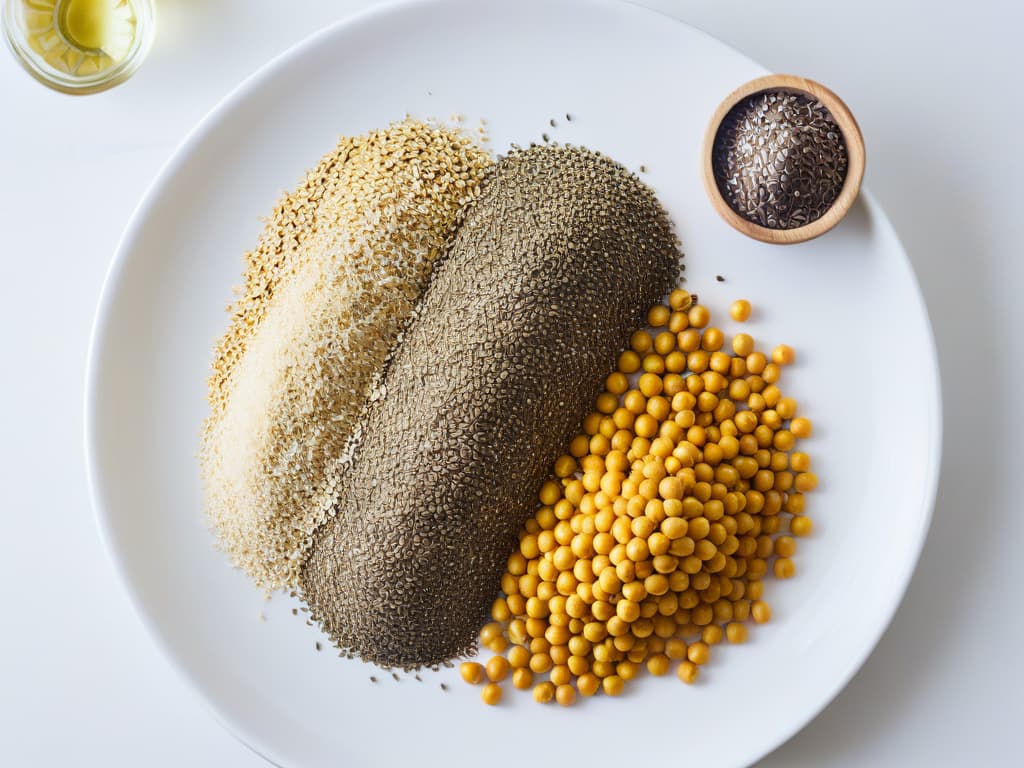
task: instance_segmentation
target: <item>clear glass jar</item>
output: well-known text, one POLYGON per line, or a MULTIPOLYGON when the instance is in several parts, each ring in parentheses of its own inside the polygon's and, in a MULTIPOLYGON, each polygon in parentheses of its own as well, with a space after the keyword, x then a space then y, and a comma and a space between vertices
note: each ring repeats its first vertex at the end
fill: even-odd
POLYGON ((4 0, 3 19, 4 37, 22 66, 39 81, 52 88, 70 94, 88 94, 108 89, 130 78, 147 55, 155 35, 155 0, 4 0))

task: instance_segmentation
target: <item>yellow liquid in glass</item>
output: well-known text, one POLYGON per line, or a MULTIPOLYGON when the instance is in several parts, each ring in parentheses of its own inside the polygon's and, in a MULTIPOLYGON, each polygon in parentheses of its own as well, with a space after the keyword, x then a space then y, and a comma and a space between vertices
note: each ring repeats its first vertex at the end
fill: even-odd
POLYGON ((69 75, 84 76, 101 72, 114 66, 126 57, 135 39, 137 24, 136 14, 131 0, 21 0, 23 21, 28 45, 52 67, 69 75))

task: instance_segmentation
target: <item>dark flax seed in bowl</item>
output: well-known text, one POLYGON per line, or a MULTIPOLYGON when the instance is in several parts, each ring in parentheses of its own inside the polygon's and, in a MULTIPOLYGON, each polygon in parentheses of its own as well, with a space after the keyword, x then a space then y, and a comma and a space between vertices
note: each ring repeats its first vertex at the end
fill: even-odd
POLYGON ((834 226, 847 211, 858 193, 864 167, 864 150, 859 128, 846 106, 834 93, 812 81, 785 75, 773 75, 751 81, 733 92, 718 108, 707 131, 704 148, 704 185, 716 209, 732 226, 747 235, 768 243, 794 243, 814 238, 834 226))

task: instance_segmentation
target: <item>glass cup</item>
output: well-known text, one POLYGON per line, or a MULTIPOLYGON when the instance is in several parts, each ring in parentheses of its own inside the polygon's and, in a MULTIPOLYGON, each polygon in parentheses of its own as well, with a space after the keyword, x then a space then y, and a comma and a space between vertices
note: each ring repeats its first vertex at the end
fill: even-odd
POLYGON ((22 66, 35 78, 50 87, 68 94, 88 94, 108 89, 130 78, 147 55, 155 35, 155 15, 154 0, 4 0, 3 17, 4 37, 22 66))

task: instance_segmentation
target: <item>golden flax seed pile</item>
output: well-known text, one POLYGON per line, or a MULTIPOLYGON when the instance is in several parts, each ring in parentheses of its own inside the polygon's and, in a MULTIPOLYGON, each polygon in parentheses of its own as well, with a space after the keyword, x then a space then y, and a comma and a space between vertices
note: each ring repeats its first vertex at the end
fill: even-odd
POLYGON ((312 535, 331 509, 336 481, 332 467, 342 455, 355 421, 429 276, 432 265, 491 163, 489 156, 460 133, 409 120, 360 136, 343 138, 302 184, 278 204, 255 250, 246 255, 245 281, 232 312, 232 326, 218 344, 209 389, 211 414, 203 426, 200 454, 208 517, 222 548, 263 590, 293 587, 312 535))

